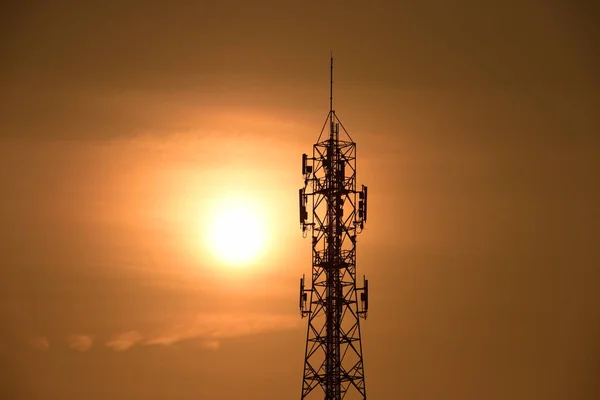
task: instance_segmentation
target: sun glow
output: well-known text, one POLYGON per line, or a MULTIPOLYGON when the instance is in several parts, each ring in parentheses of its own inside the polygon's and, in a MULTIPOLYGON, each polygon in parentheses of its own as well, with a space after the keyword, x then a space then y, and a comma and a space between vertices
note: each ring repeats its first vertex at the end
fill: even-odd
POLYGON ((207 245, 214 257, 227 265, 238 266, 248 265, 258 260, 265 250, 267 239, 267 233, 264 215, 258 206, 249 199, 239 198, 228 198, 214 201, 210 210, 207 237, 207 245))

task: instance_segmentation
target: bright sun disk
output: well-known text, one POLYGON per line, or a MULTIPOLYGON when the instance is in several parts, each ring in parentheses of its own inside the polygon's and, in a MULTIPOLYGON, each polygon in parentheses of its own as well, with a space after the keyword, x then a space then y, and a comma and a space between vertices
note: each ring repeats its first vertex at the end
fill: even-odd
POLYGON ((248 264, 256 260, 265 247, 266 237, 264 222, 259 209, 247 199, 227 199, 216 202, 210 215, 212 220, 209 227, 208 237, 209 241, 208 247, 216 258, 229 265, 241 265, 248 264))

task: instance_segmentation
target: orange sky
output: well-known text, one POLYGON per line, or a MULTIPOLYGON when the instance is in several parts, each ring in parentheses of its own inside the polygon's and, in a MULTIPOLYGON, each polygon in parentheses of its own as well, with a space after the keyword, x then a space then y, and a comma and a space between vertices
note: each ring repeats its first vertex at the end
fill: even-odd
POLYGON ((584 2, 445 2, 440 0, 413 2, 207 2, 109 1, 64 5, 52 2, 2 4, 0 85, 0 222, 0 322, 0 397, 8 399, 294 399, 300 396, 306 323, 297 310, 298 278, 310 270, 310 241, 302 239, 297 220, 297 190, 302 184, 300 154, 311 151, 328 111, 329 54, 335 51, 335 111, 358 145, 358 183, 369 185, 369 223, 358 244, 358 274, 370 277, 370 317, 362 326, 368 395, 373 399, 596 399, 600 391, 596 378, 600 363, 599 210, 598 25, 584 2), (257 264, 237 270, 220 266, 203 245, 207 204, 229 194, 243 195, 265 208, 271 245, 257 264))

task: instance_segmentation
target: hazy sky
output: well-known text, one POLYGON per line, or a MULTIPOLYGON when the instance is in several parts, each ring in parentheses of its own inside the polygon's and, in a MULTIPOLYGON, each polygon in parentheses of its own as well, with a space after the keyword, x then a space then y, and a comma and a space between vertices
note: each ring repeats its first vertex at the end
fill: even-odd
POLYGON ((300 395, 306 327, 297 310, 298 278, 310 272, 310 241, 302 239, 297 220, 297 190, 302 184, 299 155, 310 151, 328 111, 329 55, 335 53, 335 111, 358 144, 358 182, 369 185, 369 222, 358 244, 358 273, 370 279, 370 315, 362 327, 367 387, 370 399, 545 399, 596 399, 600 394, 600 131, 599 25, 596 10, 580 1, 529 1, 237 1, 158 1, 4 2, 0 11, 0 222, 0 367, 0 397, 7 399, 297 399, 300 395), (253 265, 240 269, 221 266, 205 246, 209 204, 232 194, 263 207, 269 238, 268 252, 253 265))

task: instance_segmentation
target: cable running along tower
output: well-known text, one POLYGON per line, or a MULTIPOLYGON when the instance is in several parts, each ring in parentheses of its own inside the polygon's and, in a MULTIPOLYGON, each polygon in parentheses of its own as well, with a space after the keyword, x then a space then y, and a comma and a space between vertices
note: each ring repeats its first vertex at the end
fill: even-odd
POLYGON ((356 145, 337 117, 333 107, 333 56, 331 60, 330 99, 330 110, 310 158, 306 153, 302 157, 302 171, 305 186, 299 190, 300 224, 305 238, 310 230, 312 241, 312 269, 311 288, 306 288, 305 276, 300 281, 300 299, 299 303, 301 315, 308 318, 308 322, 301 399, 323 399, 327 400, 356 399, 366 399, 366 391, 359 318, 366 318, 368 309, 368 282, 363 276, 363 287, 356 287, 356 236, 362 231, 367 218, 367 187, 363 185, 360 191, 356 187, 356 145), (328 135, 324 134, 328 125, 328 135))

